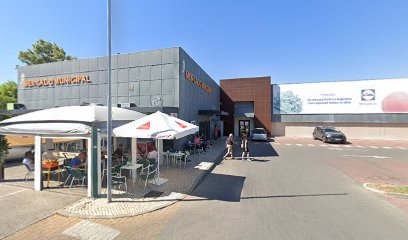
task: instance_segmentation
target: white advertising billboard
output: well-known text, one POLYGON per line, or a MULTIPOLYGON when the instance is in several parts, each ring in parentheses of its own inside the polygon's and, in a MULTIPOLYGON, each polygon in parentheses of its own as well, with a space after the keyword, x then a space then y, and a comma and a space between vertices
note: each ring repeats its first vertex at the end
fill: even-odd
POLYGON ((313 83, 291 84, 273 85, 273 114, 341 114, 380 113, 408 113, 408 78, 402 78, 398 79, 371 80, 357 81, 329 82, 313 83))

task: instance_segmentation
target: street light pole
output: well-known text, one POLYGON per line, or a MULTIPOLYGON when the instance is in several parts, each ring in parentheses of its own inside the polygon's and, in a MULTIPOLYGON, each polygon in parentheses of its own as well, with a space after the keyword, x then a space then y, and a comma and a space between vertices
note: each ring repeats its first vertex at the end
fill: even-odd
POLYGON ((108 203, 112 201, 112 194, 111 190, 112 186, 112 174, 111 170, 112 164, 112 107, 111 84, 111 0, 107 0, 107 4, 108 4, 107 8, 108 14, 107 22, 108 32, 107 39, 108 37, 108 96, 107 103, 108 107, 107 118, 107 171, 107 201, 108 203))

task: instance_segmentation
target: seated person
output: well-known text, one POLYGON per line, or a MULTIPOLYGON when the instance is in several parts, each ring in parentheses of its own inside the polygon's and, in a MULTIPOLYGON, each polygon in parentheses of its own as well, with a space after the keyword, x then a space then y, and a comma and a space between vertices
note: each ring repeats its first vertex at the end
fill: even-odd
MULTIPOLYGON (((70 165, 71 168, 79 168, 80 166, 84 166, 85 163, 83 162, 85 158, 85 156, 84 152, 80 152, 76 157, 71 160, 70 165)), ((71 172, 72 174, 72 171, 71 172)))
POLYGON ((158 157, 158 153, 154 147, 152 150, 152 151, 149 152, 147 156, 148 159, 151 160, 149 159, 154 159, 156 162, 156 160, 158 157))
POLYGON ((25 151, 25 157, 22 162, 23 164, 27 165, 30 170, 33 171, 35 167, 34 165, 33 156, 32 152, 31 151, 27 151, 26 153, 25 151))
POLYGON ((122 158, 123 156, 123 144, 119 144, 118 148, 114 151, 113 156, 115 158, 122 158))
POLYGON ((195 136, 194 141, 194 143, 198 145, 202 143, 201 138, 199 136, 195 136))

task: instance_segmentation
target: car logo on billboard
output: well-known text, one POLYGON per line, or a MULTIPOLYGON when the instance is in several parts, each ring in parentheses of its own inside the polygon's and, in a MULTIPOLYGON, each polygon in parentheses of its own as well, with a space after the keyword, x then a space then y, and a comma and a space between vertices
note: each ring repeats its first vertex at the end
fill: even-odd
POLYGON ((371 101, 375 100, 375 89, 363 89, 365 90, 361 90, 361 100, 364 101, 371 101))

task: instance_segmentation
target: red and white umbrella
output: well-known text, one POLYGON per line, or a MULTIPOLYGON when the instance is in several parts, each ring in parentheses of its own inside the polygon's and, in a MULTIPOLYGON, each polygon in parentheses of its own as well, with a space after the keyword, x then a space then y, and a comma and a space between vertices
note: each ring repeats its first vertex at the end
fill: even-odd
POLYGON ((113 131, 116 137, 146 138, 165 139, 176 139, 184 137, 188 135, 193 134, 199 130, 198 126, 194 125, 182 120, 168 115, 159 111, 157 112, 116 128, 113 131))
MULTIPOLYGON (((199 127, 177 118, 168 115, 159 111, 155 113, 151 114, 139 119, 129 123, 123 125, 112 130, 114 134, 117 137, 144 138, 167 139, 176 139, 184 137, 188 135, 193 134, 199 131, 199 127)), ((156 181, 159 185, 167 181, 166 179, 160 178, 160 169, 158 164, 158 178, 156 181)), ((158 156, 158 163, 160 162, 160 153, 158 156)), ((159 153, 160 152, 158 143, 157 145, 159 153)))

